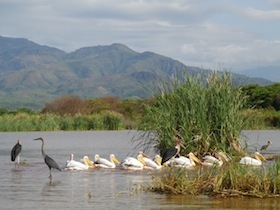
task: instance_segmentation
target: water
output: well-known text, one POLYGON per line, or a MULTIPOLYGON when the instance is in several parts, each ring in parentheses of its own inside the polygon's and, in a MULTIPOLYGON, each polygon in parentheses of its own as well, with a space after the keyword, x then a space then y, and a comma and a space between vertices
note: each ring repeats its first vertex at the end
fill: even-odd
MULTIPOLYGON (((139 152, 135 148, 135 144, 131 140, 136 135, 136 131, 87 131, 85 132, 11 132, 0 133, 0 165, 1 169, 0 174, 0 209, 17 209, 28 210, 33 208, 37 210, 42 209, 123 209, 127 208, 132 209, 280 209, 280 199, 232 198, 217 199, 204 196, 183 196, 165 195, 148 192, 144 192, 140 190, 141 186, 147 185, 151 179, 151 174, 163 172, 141 171, 128 171, 117 168, 115 169, 94 169, 86 171, 52 171, 53 178, 51 182, 48 177, 49 171, 43 160, 40 149, 41 145, 41 141, 33 141, 34 138, 43 137, 45 140, 45 152, 54 159, 63 167, 72 152, 76 161, 87 155, 92 159, 96 153, 103 157, 107 158, 113 152, 120 161, 127 156, 134 156, 139 152), (20 160, 26 163, 18 168, 10 161, 10 151, 18 139, 22 139, 23 149, 20 160)), ((280 131, 245 131, 244 133, 248 138, 248 144, 252 151, 269 140, 273 143, 267 152, 278 153, 280 148, 280 142, 278 138, 280 131)))

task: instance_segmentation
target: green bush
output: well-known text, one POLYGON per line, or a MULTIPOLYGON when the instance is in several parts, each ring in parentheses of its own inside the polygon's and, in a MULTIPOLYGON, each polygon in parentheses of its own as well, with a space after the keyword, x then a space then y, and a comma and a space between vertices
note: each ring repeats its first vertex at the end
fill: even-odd
POLYGON ((102 111, 103 119, 103 125, 106 130, 118 130, 121 126, 121 122, 123 119, 122 115, 118 113, 111 111, 104 111, 103 113, 102 111))

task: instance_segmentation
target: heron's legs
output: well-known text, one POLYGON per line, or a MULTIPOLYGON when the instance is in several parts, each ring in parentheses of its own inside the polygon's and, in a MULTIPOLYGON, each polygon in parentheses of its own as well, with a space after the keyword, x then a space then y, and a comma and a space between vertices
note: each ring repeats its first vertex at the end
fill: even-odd
POLYGON ((52 179, 51 168, 50 170, 50 174, 49 178, 52 179))

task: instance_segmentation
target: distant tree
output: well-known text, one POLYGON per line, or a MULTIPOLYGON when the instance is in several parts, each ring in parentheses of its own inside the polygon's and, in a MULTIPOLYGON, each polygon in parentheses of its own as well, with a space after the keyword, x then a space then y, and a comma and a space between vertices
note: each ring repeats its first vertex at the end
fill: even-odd
POLYGON ((108 97, 91 99, 89 101, 91 113, 99 113, 105 111, 111 111, 116 112, 121 114, 127 119, 133 119, 137 118, 143 114, 144 106, 145 104, 150 103, 148 102, 152 100, 150 99, 144 99, 138 100, 128 99, 120 100, 118 97, 112 96, 108 97))
POLYGON ((255 108, 266 108, 264 109, 270 108, 268 109, 273 108, 276 110, 280 110, 280 103, 279 99, 280 87, 280 83, 276 83, 268 86, 260 86, 255 84, 253 85, 243 86, 242 89, 245 94, 249 96, 249 106, 255 108))
POLYGON ((107 110, 112 111, 117 111, 116 108, 120 102, 120 99, 117 97, 113 96, 109 96, 109 97, 98 98, 94 99, 90 99, 89 101, 91 113, 99 113, 99 112, 107 110))
POLYGON ((30 109, 26 108, 20 108, 19 110, 18 108, 16 112, 19 113, 23 113, 32 114, 35 112, 30 109))
POLYGON ((276 95, 273 102, 273 106, 276 111, 279 111, 280 109, 280 93, 276 95))
POLYGON ((70 115, 74 115, 79 113, 83 114, 87 114, 90 112, 89 107, 89 103, 85 100, 83 100, 76 96, 63 96, 59 98, 54 100, 49 103, 46 103, 45 106, 42 111, 43 113, 50 112, 56 113, 61 115, 65 115, 69 114, 70 115))
POLYGON ((1 107, 0 112, 0 116, 8 113, 9 111, 6 109, 2 109, 1 107))

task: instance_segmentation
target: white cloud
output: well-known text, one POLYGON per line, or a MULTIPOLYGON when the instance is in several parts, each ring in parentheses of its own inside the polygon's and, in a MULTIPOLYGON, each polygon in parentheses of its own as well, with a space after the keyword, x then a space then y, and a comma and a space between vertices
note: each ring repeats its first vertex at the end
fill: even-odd
POLYGON ((114 43, 122 43, 139 52, 152 51, 178 60, 188 65, 202 66, 214 68, 223 63, 233 69, 238 69, 258 65, 280 65, 279 56, 279 43, 280 31, 279 22, 280 16, 279 11, 280 5, 278 1, 265 1, 261 0, 247 1, 238 0, 234 1, 224 0, 203 1, 189 0, 126 0, 61 0, 57 1, 45 0, 40 1, 34 0, 19 1, 15 0, 0 0, 1 26, 0 35, 27 38, 40 44, 52 46, 67 51, 72 51, 84 46, 107 45, 114 43))
POLYGON ((244 10, 244 14, 248 16, 248 17, 255 18, 261 20, 280 20, 280 10, 268 10, 270 11, 261 10, 252 8, 248 8, 244 10))

